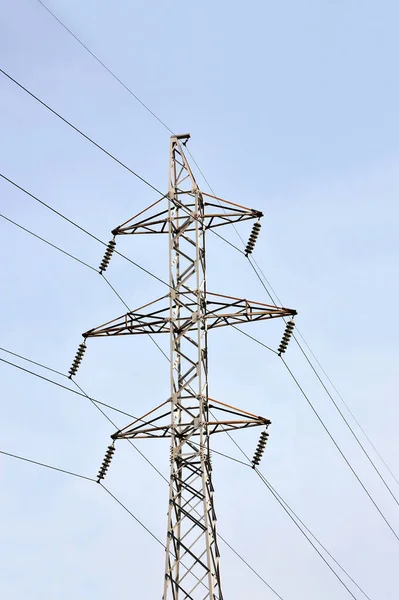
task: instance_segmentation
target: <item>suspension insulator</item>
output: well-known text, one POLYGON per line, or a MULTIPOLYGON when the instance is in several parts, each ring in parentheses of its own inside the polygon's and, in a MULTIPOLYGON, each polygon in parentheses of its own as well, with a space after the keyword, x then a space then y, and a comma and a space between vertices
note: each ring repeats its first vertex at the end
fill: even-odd
POLYGON ((245 249, 245 255, 247 256, 253 252, 257 238, 258 238, 261 226, 261 223, 258 221, 253 225, 252 230, 249 239, 249 240, 245 249))
POLYGON ((295 323, 293 319, 288 322, 287 322, 285 330, 282 339, 278 348, 278 352, 279 356, 286 351, 289 342, 292 336, 295 325, 295 323))
POLYGON ((108 244, 103 258, 99 268, 99 273, 101 274, 106 270, 108 266, 113 253, 115 249, 116 243, 114 239, 112 239, 108 244))
POLYGON ((252 466, 255 470, 255 467, 259 465, 265 449, 269 435, 268 431, 263 431, 260 436, 260 438, 253 457, 252 462, 252 466))
POLYGON ((115 451, 115 449, 114 445, 110 445, 107 449, 104 459, 98 473, 97 477, 97 481, 98 483, 105 478, 106 473, 108 469, 113 456, 115 451))
POLYGON ((69 371, 69 378, 70 378, 75 375, 81 363, 84 353, 86 350, 86 345, 84 340, 79 346, 71 367, 69 371))

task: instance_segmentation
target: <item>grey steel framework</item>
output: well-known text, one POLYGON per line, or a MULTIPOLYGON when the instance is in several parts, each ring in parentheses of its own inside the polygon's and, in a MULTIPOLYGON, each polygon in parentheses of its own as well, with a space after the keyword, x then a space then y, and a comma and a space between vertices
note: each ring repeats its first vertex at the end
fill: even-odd
POLYGON ((85 338, 120 335, 170 333, 170 367, 171 395, 168 400, 113 435, 113 439, 160 438, 171 438, 169 503, 163 600, 222 600, 218 545, 210 453, 210 434, 257 426, 269 427, 269 420, 211 399, 208 393, 208 331, 213 328, 281 317, 292 317, 296 311, 237 298, 208 293, 206 281, 206 259, 205 236, 208 229, 248 220, 259 220, 263 213, 200 192, 182 147, 190 137, 186 135, 171 136, 168 194, 127 222, 113 230, 114 235, 166 233, 169 239, 169 294, 123 316, 83 334, 85 338))

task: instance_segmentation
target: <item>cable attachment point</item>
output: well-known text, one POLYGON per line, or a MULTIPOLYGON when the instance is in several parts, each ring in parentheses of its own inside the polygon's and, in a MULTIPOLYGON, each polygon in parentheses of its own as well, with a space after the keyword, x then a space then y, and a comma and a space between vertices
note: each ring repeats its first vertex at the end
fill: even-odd
POLYGON ((293 319, 291 319, 291 320, 287 322, 285 330, 282 339, 278 348, 278 352, 279 356, 286 351, 289 342, 292 336, 295 325, 295 323, 293 319))
POLYGON ((72 378, 76 373, 79 367, 86 349, 86 344, 85 339, 79 346, 71 367, 69 371, 69 378, 72 378))
POLYGON ((253 252, 257 238, 258 238, 260 232, 261 224, 259 220, 258 221, 254 223, 247 245, 245 249, 245 255, 247 256, 253 252))
POLYGON ((97 476, 98 477, 97 482, 98 483, 105 478, 106 473, 108 469, 113 456, 115 451, 115 449, 114 445, 110 445, 107 449, 104 459, 97 476))
POLYGON ((105 253, 99 268, 99 273, 101 274, 106 270, 108 266, 116 245, 115 239, 112 239, 108 244, 107 249, 106 247, 105 253))
POLYGON ((260 438, 252 460, 252 468, 255 469, 255 467, 259 465, 266 446, 266 444, 268 440, 269 434, 267 431, 263 431, 260 436, 260 438))

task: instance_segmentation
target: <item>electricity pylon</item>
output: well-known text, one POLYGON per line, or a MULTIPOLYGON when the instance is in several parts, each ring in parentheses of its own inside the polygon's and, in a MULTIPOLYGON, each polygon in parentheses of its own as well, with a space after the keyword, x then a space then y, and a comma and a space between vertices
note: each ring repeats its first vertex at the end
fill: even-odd
MULTIPOLYGON (((208 332, 214 328, 295 315, 297 311, 207 292, 205 238, 207 230, 247 220, 256 220, 246 251, 251 252, 259 231, 261 212, 220 199, 200 191, 183 150, 190 135, 171 136, 168 194, 125 223, 113 230, 113 235, 165 233, 169 240, 169 294, 83 334, 84 338, 124 335, 170 333, 170 383, 171 395, 169 399, 113 435, 112 439, 171 438, 170 477, 165 569, 163 600, 223 600, 222 595, 210 455, 210 436, 216 433, 258 426, 268 427, 270 420, 209 398, 208 390, 208 332)), ((253 461, 254 466, 259 463, 268 435, 264 430, 253 461)), ((106 268, 115 245, 112 239, 100 269, 101 273, 106 268)), ((98 478, 103 479, 112 454, 111 446, 98 478)), ((75 373, 85 347, 85 341, 79 351, 70 375, 75 373)))

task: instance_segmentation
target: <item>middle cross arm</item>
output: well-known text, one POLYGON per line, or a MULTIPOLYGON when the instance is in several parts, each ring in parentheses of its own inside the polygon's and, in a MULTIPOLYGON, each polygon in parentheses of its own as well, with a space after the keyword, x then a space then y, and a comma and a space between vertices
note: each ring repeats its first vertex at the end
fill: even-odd
MULTIPOLYGON (((245 323, 282 317, 291 317, 297 314, 295 310, 257 302, 245 299, 221 295, 208 292, 205 315, 208 330, 225 326, 245 324, 245 323)), ((92 329, 83 334, 84 338, 138 334, 169 333, 171 329, 170 312, 169 302, 165 302, 168 296, 163 296, 155 301, 125 314, 109 322, 92 329)), ((197 301, 195 292, 177 295, 176 300, 180 306, 180 320, 174 324, 174 331, 183 333, 196 329, 199 317, 197 313, 197 301)))

